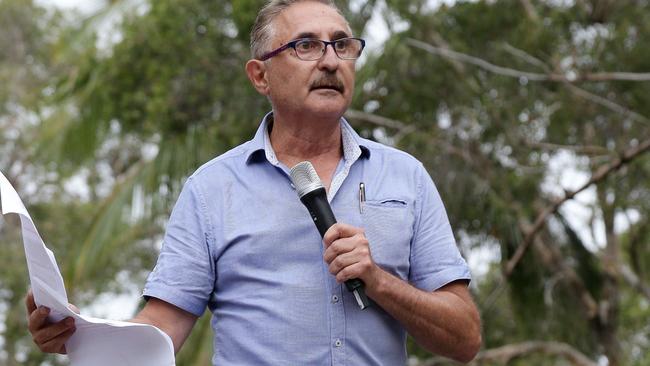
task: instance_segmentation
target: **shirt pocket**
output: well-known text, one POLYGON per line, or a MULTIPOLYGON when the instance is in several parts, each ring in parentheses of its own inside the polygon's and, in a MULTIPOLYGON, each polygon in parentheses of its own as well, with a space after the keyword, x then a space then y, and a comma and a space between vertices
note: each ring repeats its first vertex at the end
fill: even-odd
POLYGON ((373 260, 384 269, 403 279, 407 279, 409 270, 410 246, 413 230, 413 217, 412 208, 408 201, 398 198, 385 198, 376 200, 369 200, 365 202, 362 217, 364 229, 369 242, 373 260))

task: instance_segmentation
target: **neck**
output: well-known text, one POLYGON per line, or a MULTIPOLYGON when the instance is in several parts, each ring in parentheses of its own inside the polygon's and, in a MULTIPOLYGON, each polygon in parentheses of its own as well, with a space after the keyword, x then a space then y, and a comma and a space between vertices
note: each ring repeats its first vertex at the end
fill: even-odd
POLYGON ((274 120, 272 130, 270 134, 271 143, 278 159, 290 167, 301 161, 308 160, 313 162, 324 161, 333 161, 337 163, 342 156, 340 117, 334 118, 324 118, 304 117, 290 118, 274 111, 274 120))
POLYGON ((281 114, 274 113, 273 127, 270 134, 271 144, 278 160, 290 168, 303 161, 310 161, 313 165, 323 184, 328 191, 336 168, 343 154, 341 135, 340 117, 327 119, 322 119, 310 117, 304 119, 296 118, 287 118, 281 114))

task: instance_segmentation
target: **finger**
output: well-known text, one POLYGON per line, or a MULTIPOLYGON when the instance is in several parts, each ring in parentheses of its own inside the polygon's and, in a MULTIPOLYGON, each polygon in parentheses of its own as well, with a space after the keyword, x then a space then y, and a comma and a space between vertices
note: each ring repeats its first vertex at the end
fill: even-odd
POLYGON ((335 276, 342 270, 347 267, 357 263, 361 260, 358 257, 355 252, 349 252, 338 256, 330 263, 328 268, 330 273, 335 276))
POLYGON ((337 272, 336 276, 337 282, 343 282, 350 279, 358 278, 365 281, 377 274, 376 269, 378 268, 371 257, 369 247, 361 247, 354 250, 351 254, 353 258, 347 259, 350 262, 355 262, 346 265, 337 272))
POLYGON ((339 239, 326 248, 323 257, 325 262, 329 264, 338 256, 347 253, 351 251, 356 247, 356 243, 348 238, 342 238, 344 239, 339 239))
POLYGON ((332 243, 329 247, 327 247, 324 253, 324 260, 329 264, 338 255, 349 252, 358 248, 369 248, 369 242, 362 231, 358 232, 351 237, 343 238, 338 239, 332 243))
POLYGON ((337 273, 335 277, 338 283, 342 283, 346 281, 352 279, 358 278, 362 277, 358 274, 361 271, 356 267, 359 267, 359 262, 358 262, 344 268, 337 273))
POLYGON ((57 337, 39 345, 40 350, 44 352, 51 353, 55 353, 66 354, 65 344, 75 332, 77 328, 72 328, 68 329, 57 337))
MULTIPOLYGON (((75 329, 74 318, 69 317, 57 323, 51 324, 33 333, 33 338, 34 342, 38 345, 43 345, 59 338, 63 335, 67 333, 71 329, 75 329)), ((50 352, 57 352, 57 350, 53 350, 55 351, 50 352)))
POLYGON ((50 312, 49 308, 42 306, 29 314, 28 319, 28 328, 32 334, 33 333, 41 328, 46 324, 48 316, 50 312))
POLYGON ((28 315, 35 311, 37 307, 35 303, 33 293, 31 289, 29 289, 27 294, 25 298, 25 302, 27 310, 28 315))
POLYGON ((328 229, 323 237, 323 241, 326 248, 330 246, 335 240, 342 238, 354 236, 355 234, 364 232, 362 228, 354 227, 354 226, 342 223, 336 223, 328 229))

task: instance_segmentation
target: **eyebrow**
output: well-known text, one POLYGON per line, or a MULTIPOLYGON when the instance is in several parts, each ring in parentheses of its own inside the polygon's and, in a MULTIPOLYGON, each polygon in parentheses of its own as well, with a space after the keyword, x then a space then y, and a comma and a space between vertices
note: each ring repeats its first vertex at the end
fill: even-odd
MULTIPOLYGON (((339 31, 334 32, 331 38, 331 40, 335 40, 343 38, 347 38, 351 36, 346 32, 341 30, 337 30, 339 31)), ((318 36, 313 32, 303 32, 299 34, 294 38, 292 39, 313 38, 318 39, 318 36)))

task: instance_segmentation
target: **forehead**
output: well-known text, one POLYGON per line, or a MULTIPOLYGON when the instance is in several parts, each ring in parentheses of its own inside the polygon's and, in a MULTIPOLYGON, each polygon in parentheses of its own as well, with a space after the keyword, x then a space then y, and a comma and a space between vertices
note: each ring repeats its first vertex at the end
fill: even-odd
POLYGON ((284 43, 292 39, 301 38, 308 34, 314 37, 328 40, 335 36, 339 39, 342 32, 351 37, 351 32, 347 21, 334 8, 322 3, 311 1, 304 1, 293 4, 279 14, 275 20, 275 36, 273 42, 279 44, 284 43))

